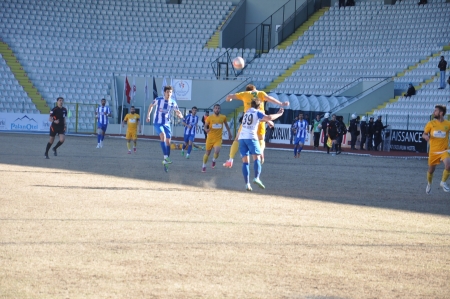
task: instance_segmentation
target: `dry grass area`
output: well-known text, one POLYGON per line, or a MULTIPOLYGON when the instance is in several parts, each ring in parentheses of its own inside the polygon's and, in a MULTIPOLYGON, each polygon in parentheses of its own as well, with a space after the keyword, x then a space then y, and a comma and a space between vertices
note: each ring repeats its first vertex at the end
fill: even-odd
POLYGON ((162 169, 159 142, 139 141, 137 154, 127 155, 125 141, 121 139, 107 138, 103 149, 95 149, 96 138, 68 136, 57 157, 51 156, 49 161, 42 158, 48 135, 4 134, 0 135, 1 152, 0 163, 0 298, 300 298, 304 299, 359 298, 450 298, 450 195, 437 188, 443 170, 442 165, 437 169, 432 195, 425 195, 427 160, 380 158, 343 155, 334 157, 324 154, 304 152, 300 159, 293 159, 290 151, 267 151, 262 177, 267 189, 245 193, 240 161, 230 170, 221 166, 228 153, 228 148, 224 148, 217 167, 201 174, 201 151, 194 151, 190 160, 182 158, 179 151, 173 151, 171 156, 174 163, 167 174, 162 169))

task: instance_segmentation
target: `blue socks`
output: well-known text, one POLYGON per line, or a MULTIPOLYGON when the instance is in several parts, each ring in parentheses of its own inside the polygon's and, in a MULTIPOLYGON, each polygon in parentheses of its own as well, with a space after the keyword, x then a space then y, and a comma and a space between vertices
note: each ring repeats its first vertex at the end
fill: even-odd
POLYGON ((246 184, 250 183, 249 182, 249 164, 247 163, 243 163, 242 167, 242 171, 245 181, 246 184))
POLYGON ((99 134, 97 136, 98 143, 100 143, 102 136, 103 135, 99 134))
POLYGON ((192 149, 192 145, 189 145, 188 148, 187 153, 190 154, 192 149))
POLYGON ((259 159, 254 161, 254 166, 255 178, 259 178, 259 176, 261 172, 262 167, 261 165, 261 161, 259 159))
POLYGON ((165 143, 166 142, 160 142, 161 147, 162 149, 163 155, 167 155, 167 147, 165 143))
POLYGON ((294 156, 298 155, 297 154, 297 146, 294 146, 294 156))

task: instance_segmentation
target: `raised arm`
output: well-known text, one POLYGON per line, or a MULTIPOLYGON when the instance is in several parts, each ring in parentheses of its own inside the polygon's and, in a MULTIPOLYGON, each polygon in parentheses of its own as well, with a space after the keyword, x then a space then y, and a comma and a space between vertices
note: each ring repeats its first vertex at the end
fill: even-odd
POLYGON ((266 115, 261 119, 265 121, 266 121, 266 122, 274 120, 278 118, 283 114, 284 110, 283 108, 280 108, 278 112, 276 114, 266 115))
POLYGON ((265 101, 273 103, 283 107, 286 107, 290 105, 291 104, 287 101, 283 102, 283 103, 271 96, 267 95, 265 95, 265 101))

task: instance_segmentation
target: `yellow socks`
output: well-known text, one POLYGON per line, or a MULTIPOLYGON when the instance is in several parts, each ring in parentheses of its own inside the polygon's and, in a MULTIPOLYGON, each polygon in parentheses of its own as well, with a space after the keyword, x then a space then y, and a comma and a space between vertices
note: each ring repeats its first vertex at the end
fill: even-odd
POLYGON ((434 174, 430 174, 428 171, 427 174, 427 180, 430 185, 432 183, 433 175, 434 174))
POLYGON ((442 177, 442 181, 445 182, 446 182, 450 174, 450 171, 448 171, 444 169, 442 177))
POLYGON ((131 148, 130 142, 127 142, 127 147, 129 151, 131 148))
POLYGON ((235 156, 239 149, 239 142, 235 140, 234 140, 230 149, 230 159, 234 159, 234 155, 235 156))
POLYGON ((203 164, 205 165, 207 163, 208 159, 208 155, 204 154, 203 159, 203 164))

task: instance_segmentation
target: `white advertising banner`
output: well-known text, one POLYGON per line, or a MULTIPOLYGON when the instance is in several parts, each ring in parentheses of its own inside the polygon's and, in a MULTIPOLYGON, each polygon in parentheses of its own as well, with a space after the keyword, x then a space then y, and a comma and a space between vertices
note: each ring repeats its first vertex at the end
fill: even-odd
POLYGON ((31 132, 31 131, 38 132, 44 132, 49 131, 51 123, 47 120, 49 120, 49 114, 37 114, 15 113, 0 113, 0 130, 5 130, 31 132))
POLYGON ((192 80, 173 79, 173 85, 174 91, 176 98, 177 101, 189 100, 193 99, 191 98, 192 92, 192 80))
MULTIPOLYGON (((290 144, 291 132, 291 125, 285 124, 275 124, 275 129, 274 127, 273 133, 270 139, 270 143, 289 144, 290 144)), ((308 129, 304 145, 310 145, 310 133, 309 129, 308 129)), ((294 141, 295 139, 295 135, 292 140, 294 141)))

